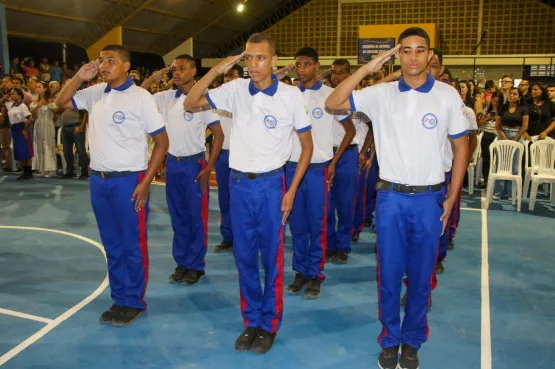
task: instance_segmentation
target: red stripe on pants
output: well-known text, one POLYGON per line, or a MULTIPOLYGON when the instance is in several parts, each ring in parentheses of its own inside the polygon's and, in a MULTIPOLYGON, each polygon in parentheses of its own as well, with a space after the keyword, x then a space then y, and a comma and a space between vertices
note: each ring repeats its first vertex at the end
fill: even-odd
MULTIPOLYGON (((278 271, 274 288, 275 290, 276 312, 276 316, 271 320, 272 328, 272 333, 277 332, 277 328, 279 320, 282 315, 283 309, 283 279, 284 257, 284 226, 282 223, 280 230, 280 241, 278 250, 277 255, 277 271, 278 271)), ((282 199, 285 194, 286 190, 286 185, 285 176, 282 176, 282 199)))
MULTIPOLYGON (((209 192, 208 183, 207 186, 203 192, 202 199, 201 210, 201 214, 203 223, 204 237, 204 243, 206 248, 208 249, 208 245, 207 241, 208 237, 208 200, 209 192)), ((200 161, 200 166, 202 171, 206 166, 206 163, 204 158, 203 157, 200 161)))
MULTIPOLYGON (((147 305, 144 299, 149 278, 149 261, 147 241, 146 218, 146 207, 144 206, 138 211, 139 233, 139 242, 141 251, 142 259, 142 263, 144 271, 144 279, 145 283, 140 301, 144 303, 146 308, 147 305)), ((139 183, 141 183, 145 177, 145 173, 141 172, 139 175, 139 183)))
MULTIPOLYGON (((324 205, 322 221, 322 227, 321 231, 320 244, 322 251, 322 257, 320 261, 320 266, 319 264, 320 271, 323 271, 324 269, 326 259, 327 239, 327 224, 328 202, 328 182, 327 184, 328 176, 328 168, 325 168, 324 171, 324 205)), ((325 277, 320 273, 319 278, 322 282, 325 277)))

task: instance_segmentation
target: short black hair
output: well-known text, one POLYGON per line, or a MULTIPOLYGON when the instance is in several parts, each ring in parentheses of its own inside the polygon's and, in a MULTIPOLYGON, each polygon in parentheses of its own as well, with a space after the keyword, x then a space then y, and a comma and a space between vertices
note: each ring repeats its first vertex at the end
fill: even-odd
POLYGON ((14 77, 16 78, 13 78, 12 82, 15 81, 19 81, 23 86, 24 82, 23 79, 18 77, 14 77))
POLYGON ((14 92, 22 98, 20 99, 24 99, 24 95, 22 89, 16 88, 12 90, 14 91, 14 92))
POLYGON ((244 68, 237 64, 235 64, 231 67, 230 71, 234 70, 237 71, 240 78, 243 78, 244 74, 244 68))
POLYGON ((555 88, 555 84, 553 83, 551 83, 547 85, 546 88, 555 88))
POLYGON ((103 51, 113 51, 117 52, 120 56, 122 62, 129 62, 131 59, 129 50, 125 47, 121 45, 111 44, 105 46, 100 50, 103 51))
POLYGON ((513 85, 514 83, 514 78, 513 77, 508 75, 505 75, 500 79, 509 78, 513 81, 513 85))
POLYGON ((349 61, 346 59, 337 59, 333 61, 332 65, 345 66, 350 69, 351 66, 349 61))
POLYGON ((428 47, 430 46, 430 38, 427 32, 423 29, 419 27, 410 27, 401 33, 398 43, 400 44, 405 38, 413 36, 418 36, 424 38, 428 47))
POLYGON ((300 49, 299 49, 295 55, 295 59, 296 58, 300 56, 308 57, 312 58, 314 62, 318 62, 319 58, 318 52, 314 49, 309 47, 304 47, 300 49))
POLYGON ((247 42, 248 43, 259 43, 266 42, 268 43, 270 47, 271 55, 273 56, 276 54, 275 49, 275 44, 273 39, 269 34, 265 33, 254 33, 254 34, 250 36, 247 42))
POLYGON ((443 66, 443 54, 436 48, 432 48, 431 50, 433 51, 434 55, 437 55, 439 61, 441 66, 443 66))
POLYGON ((292 84, 292 80, 290 76, 287 75, 283 77, 280 81, 282 82, 287 81, 292 84))
POLYGON ((449 81, 452 81, 453 80, 452 73, 446 68, 442 74, 447 74, 449 78, 449 81))
POLYGON ((176 55, 175 60, 186 60, 189 62, 190 66, 196 68, 196 62, 194 58, 191 55, 187 54, 181 54, 177 56, 176 55))

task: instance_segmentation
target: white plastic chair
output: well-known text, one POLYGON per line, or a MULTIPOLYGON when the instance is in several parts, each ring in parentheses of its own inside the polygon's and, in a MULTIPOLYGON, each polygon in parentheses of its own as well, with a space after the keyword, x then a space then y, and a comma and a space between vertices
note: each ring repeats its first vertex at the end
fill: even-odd
POLYGON ((544 183, 551 184, 551 199, 553 203, 553 185, 555 182, 555 141, 551 140, 542 140, 544 141, 539 141, 532 144, 530 149, 531 153, 532 165, 533 170, 531 172, 531 189, 529 207, 530 212, 534 210, 538 189, 539 185, 544 183))
POLYGON ((468 177, 469 194, 472 195, 474 190, 475 182, 475 178, 477 167, 478 160, 481 156, 481 141, 483 133, 477 134, 477 145, 475 150, 473 154, 469 165, 467 169, 468 177))
POLYGON ((65 159, 62 141, 62 130, 61 126, 58 130, 56 141, 56 155, 60 157, 62 162, 63 174, 65 174, 67 165, 65 159))
POLYGON ((495 182, 499 180, 508 180, 513 182, 512 191, 512 206, 517 202, 517 210, 519 213, 521 209, 522 193, 522 170, 521 165, 524 152, 524 146, 518 142, 510 140, 496 140, 490 146, 491 166, 487 186, 486 205, 486 209, 488 209, 493 196, 495 182), (514 156, 518 155, 517 168, 513 168, 514 156), (516 169, 516 174, 513 174, 514 169, 516 169))
MULTIPOLYGON (((533 143, 538 141, 538 136, 533 136, 530 141, 525 141, 525 176, 523 190, 523 198, 527 198, 529 190, 531 178, 532 170, 536 173, 538 168, 533 168, 530 164, 529 155, 529 148, 528 143, 531 142, 533 143)), ((550 141, 555 141, 550 137, 546 137, 545 140, 550 141)))

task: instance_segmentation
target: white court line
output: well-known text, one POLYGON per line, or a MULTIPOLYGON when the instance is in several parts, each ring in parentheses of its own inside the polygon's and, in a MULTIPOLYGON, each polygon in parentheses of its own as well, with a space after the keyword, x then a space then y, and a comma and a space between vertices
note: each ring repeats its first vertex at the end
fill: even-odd
POLYGON ((461 210, 471 211, 475 211, 482 212, 482 209, 468 208, 461 207, 461 210))
POLYGON ((25 319, 32 320, 45 323, 50 323, 54 320, 46 318, 28 314, 15 311, 11 310, 5 309, 0 308, 0 314, 8 315, 25 319))
POLYGON ((492 369, 491 331, 490 310, 490 297, 489 274, 488 227, 485 193, 483 189, 481 198, 482 204, 481 214, 482 218, 482 247, 481 276, 481 369, 492 369))
MULTIPOLYGON (((0 357, 0 366, 1 366, 31 345, 69 318, 88 304, 103 292, 108 286, 108 276, 106 273, 106 276, 98 288, 91 294, 83 300, 50 322, 44 327, 12 349, 0 357)), ((101 251, 105 259, 107 258, 103 247, 100 243, 80 235, 58 230, 44 228, 12 226, 0 226, 0 229, 14 229, 32 231, 38 231, 54 233, 73 237, 93 245, 101 251)))

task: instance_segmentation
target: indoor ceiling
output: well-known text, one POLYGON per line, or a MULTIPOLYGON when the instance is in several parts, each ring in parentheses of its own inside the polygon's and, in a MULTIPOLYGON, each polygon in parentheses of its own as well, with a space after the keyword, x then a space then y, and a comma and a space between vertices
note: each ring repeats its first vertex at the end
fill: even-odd
POLYGON ((85 49, 115 26, 121 25, 123 29, 123 42, 130 50, 164 55, 183 42, 192 37, 194 41, 194 56, 200 58, 212 56, 229 43, 266 20, 289 3, 295 2, 290 0, 46 0, 0 0, 6 7, 8 35, 13 36, 77 44, 85 49), (239 3, 244 3, 244 11, 238 12, 236 8, 239 3))

